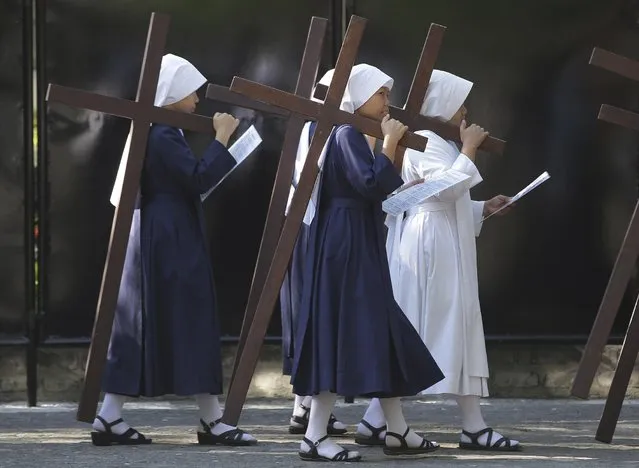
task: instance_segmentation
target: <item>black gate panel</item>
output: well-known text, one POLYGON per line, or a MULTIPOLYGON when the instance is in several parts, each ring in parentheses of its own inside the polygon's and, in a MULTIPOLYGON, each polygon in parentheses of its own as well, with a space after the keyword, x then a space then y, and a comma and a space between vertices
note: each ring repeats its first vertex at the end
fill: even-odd
MULTIPOLYGON (((294 88, 311 15, 330 17, 332 2, 298 2, 226 1, 206 2, 191 0, 158 3, 149 0, 96 2, 51 0, 47 2, 46 51, 47 81, 124 98, 134 98, 150 15, 154 11, 170 14, 172 18, 167 51, 187 58, 214 84, 228 85, 235 74, 287 90, 294 88)), ((91 331, 114 210, 108 202, 129 125, 127 121, 92 112, 56 105, 50 107, 48 118, 47 165, 49 189, 46 308, 45 332, 48 337, 88 337, 91 331)), ((198 113, 209 114, 215 111, 231 111, 243 117, 240 132, 253 123, 264 139, 262 149, 241 165, 207 201, 205 207, 223 331, 225 335, 238 336, 261 236, 285 126, 285 120, 207 102, 202 97, 198 113)), ((187 135, 197 153, 205 146, 209 138, 201 135, 187 135)), ((333 49, 327 35, 325 61, 320 73, 330 66, 333 49)), ((279 319, 274 319, 271 334, 279 335, 279 319)))
POLYGON ((25 56, 23 47, 24 41, 23 6, 21 0, 5 0, 0 5, 0 212, 0 341, 25 336, 26 287, 25 268, 25 233, 25 164, 27 155, 25 151, 25 109, 25 76, 24 72, 25 62, 29 57, 25 56))
MULTIPOLYGON (((637 197, 637 134, 596 121, 599 107, 604 102, 636 110, 639 97, 639 85, 588 65, 592 46, 600 46, 639 59, 639 32, 636 28, 637 12, 623 2, 597 1, 507 2, 489 1, 460 4, 442 0, 389 2, 362 0, 354 2, 354 13, 370 19, 359 59, 379 66, 397 80, 393 93, 394 104, 403 105, 430 22, 448 26, 437 66, 475 82, 469 101, 470 119, 490 129, 494 135, 509 140, 504 156, 480 156, 477 161, 484 180, 473 192, 474 199, 487 199, 501 192, 511 196, 547 169, 552 179, 520 202, 516 211, 506 218, 487 220, 478 241, 480 292, 486 334, 501 337, 584 337, 589 333, 637 197)), ((614 331, 622 334, 637 288, 632 284, 614 331)))

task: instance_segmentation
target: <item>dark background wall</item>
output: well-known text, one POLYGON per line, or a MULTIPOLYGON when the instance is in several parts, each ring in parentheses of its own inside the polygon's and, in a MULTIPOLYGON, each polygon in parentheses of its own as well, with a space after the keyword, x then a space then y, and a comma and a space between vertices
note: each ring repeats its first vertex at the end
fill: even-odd
MULTIPOLYGON (((619 0, 553 0, 510 2, 491 0, 460 5, 441 0, 399 0, 393 3, 371 0, 201 2, 192 0, 86 2, 81 0, 49 0, 38 5, 45 21, 38 65, 47 74, 41 80, 125 98, 134 98, 150 13, 157 10, 172 15, 167 51, 189 58, 213 83, 228 85, 235 74, 287 90, 293 90, 311 15, 319 15, 332 20, 320 74, 333 65, 339 45, 342 9, 370 19, 358 59, 382 68, 396 79, 393 103, 403 104, 429 24, 435 21, 448 27, 437 66, 476 82, 469 101, 471 118, 509 142, 504 156, 482 155, 478 160, 485 181, 474 191, 475 198, 487 198, 499 193, 513 194, 546 169, 553 178, 524 200, 510 217, 489 220, 478 241, 481 297, 487 334, 501 337, 588 335, 637 196, 637 135, 596 121, 601 102, 638 110, 638 85, 586 64, 595 45, 639 59, 636 3, 619 0)), ((45 178, 43 239, 44 259, 42 302, 44 337, 73 338, 90 336, 113 213, 108 200, 128 128, 128 121, 56 105, 48 108, 46 132, 40 136, 46 162, 37 172, 45 178)), ((281 119, 202 101, 197 112, 231 111, 243 117, 242 130, 254 123, 264 139, 263 148, 232 175, 205 203, 224 334, 235 337, 239 332, 286 122, 281 119)), ((19 334, 24 322, 25 296, 23 199, 34 190, 24 190, 22 99, 25 79, 22 73, 22 1, 8 0, 0 5, 0 195, 0 332, 19 334)), ((622 333, 637 286, 632 284, 615 332, 622 333)), ((203 135, 187 135, 197 153, 209 139, 203 135)), ((269 334, 277 336, 280 328, 276 312, 269 334)))

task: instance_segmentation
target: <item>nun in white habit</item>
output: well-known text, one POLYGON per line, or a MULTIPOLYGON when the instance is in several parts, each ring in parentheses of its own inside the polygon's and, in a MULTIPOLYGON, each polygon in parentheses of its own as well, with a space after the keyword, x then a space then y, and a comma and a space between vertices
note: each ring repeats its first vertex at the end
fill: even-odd
MULTIPOLYGON (((459 125, 463 144, 461 152, 454 142, 445 140, 431 131, 416 132, 429 138, 424 152, 407 149, 401 174, 405 182, 427 179, 450 171, 456 171, 470 176, 466 183, 443 192, 408 211, 404 216, 388 218, 387 250, 395 298, 431 352, 445 375, 445 379, 421 393, 447 395, 457 398, 464 424, 459 446, 466 449, 519 450, 519 442, 504 437, 487 426, 481 414, 480 397, 488 397, 487 382, 489 375, 478 289, 475 237, 479 235, 483 217, 499 209, 509 199, 501 195, 485 202, 471 200, 469 190, 483 180, 474 162, 477 148, 488 134, 480 127, 466 124, 466 110, 464 103, 472 88, 471 82, 441 70, 434 70, 421 111, 422 115, 459 125)), ((498 214, 506 214, 507 208, 498 214)))
POLYGON ((360 454, 342 448, 328 439, 327 426, 337 395, 379 398, 387 424, 384 452, 389 455, 417 455, 436 450, 438 445, 418 435, 406 425, 399 397, 414 395, 440 381, 443 376, 418 334, 394 300, 384 242, 384 222, 381 202, 404 183, 392 163, 398 142, 406 131, 406 126, 388 117, 388 95, 393 84, 393 79, 371 65, 359 64, 353 68, 341 106, 343 110, 377 120, 385 137, 381 153, 373 153, 370 140, 351 125, 343 125, 333 131, 320 157, 321 172, 304 220, 310 227, 291 378, 296 395, 312 395, 309 423, 299 453, 303 460, 345 462, 359 460, 360 454))
MULTIPOLYGON (((217 395, 222 393, 222 374, 219 325, 217 321, 213 275, 208 252, 200 195, 220 181, 237 163, 226 147, 239 122, 230 114, 216 114, 212 121, 217 136, 198 160, 191 151, 180 129, 154 123, 150 129, 138 200, 131 229, 103 382, 104 401, 93 425, 92 440, 95 445, 129 445, 146 444, 152 441, 125 423, 121 415, 125 397, 176 395, 194 396, 199 408, 198 443, 206 445, 250 445, 256 443, 255 439, 239 429, 221 423, 222 412, 217 395)), ((170 54, 163 56, 154 105, 185 113, 193 113, 199 100, 196 91, 207 81, 196 68, 183 58, 170 54)), ((111 199, 112 204, 118 207, 130 141, 130 134, 122 157, 111 199)))

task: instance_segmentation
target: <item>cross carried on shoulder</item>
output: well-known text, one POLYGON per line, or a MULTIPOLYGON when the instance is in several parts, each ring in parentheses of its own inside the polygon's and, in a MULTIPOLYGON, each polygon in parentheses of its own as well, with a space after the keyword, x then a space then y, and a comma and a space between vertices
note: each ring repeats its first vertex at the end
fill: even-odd
MULTIPOLYGON (((391 117, 395 118, 413 130, 430 130, 445 139, 461 143, 459 127, 430 117, 422 116, 420 112, 443 39, 446 27, 438 24, 432 23, 425 41, 414 77, 404 107, 390 106, 391 117)), ((480 149, 496 154, 503 154, 506 141, 488 136, 481 145, 480 149)), ((405 147, 399 147, 395 159, 395 166, 399 171, 402 166, 405 147)), ((318 85, 314 94, 316 98, 321 99, 325 97, 328 88, 323 85, 318 85)))
POLYGON ((131 144, 124 175, 120 200, 115 212, 102 280, 81 396, 77 413, 77 420, 90 423, 95 417, 112 328, 129 235, 147 144, 151 123, 162 123, 179 128, 209 133, 214 133, 212 118, 173 111, 154 106, 155 95, 170 22, 169 15, 153 13, 150 21, 136 100, 131 101, 50 84, 47 95, 47 101, 96 111, 127 118, 132 120, 131 144))
MULTIPOLYGON (((639 200, 636 205, 624 239, 618 255, 579 366, 573 385, 571 393, 580 398, 587 399, 605 347, 607 343, 624 294, 639 257, 639 200)), ((639 351, 639 300, 635 305, 627 331, 601 419, 596 434, 596 440, 607 443, 612 441, 627 389, 639 351)), ((590 59, 591 64, 616 73, 639 82, 639 62, 621 56, 595 47, 590 59)), ((639 114, 605 104, 601 106, 598 119, 639 131, 639 114)))
MULTIPOLYGON (((319 171, 317 163, 321 152, 334 126, 344 124, 351 124, 363 133, 379 138, 383 138, 379 122, 340 110, 340 105, 359 47, 366 23, 364 18, 352 16, 337 60, 333 77, 323 104, 316 102, 237 77, 233 79, 231 90, 302 115, 317 122, 308 153, 297 188, 293 197, 288 215, 285 220, 253 318, 243 352, 238 358, 236 375, 228 391, 223 419, 225 423, 233 425, 237 424, 257 362, 263 341, 286 271, 309 199, 319 171)), ((418 135, 406 132, 399 145, 420 150, 424 150, 427 139, 418 135)), ((291 180, 290 176, 282 181, 288 191, 291 180)))

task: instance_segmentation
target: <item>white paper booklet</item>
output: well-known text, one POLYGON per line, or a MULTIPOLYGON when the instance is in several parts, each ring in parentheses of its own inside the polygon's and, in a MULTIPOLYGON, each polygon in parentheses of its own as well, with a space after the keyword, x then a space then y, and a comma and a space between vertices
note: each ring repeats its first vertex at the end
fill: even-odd
POLYGON ((512 199, 498 210, 483 218, 485 220, 514 203, 521 199, 527 194, 549 179, 550 175, 546 172, 544 172, 532 182, 518 193, 511 198, 512 199))
POLYGON ((468 180, 471 177, 459 171, 449 170, 443 174, 431 178, 421 183, 419 183, 399 192, 385 200, 382 204, 383 211, 391 215, 396 216, 423 202, 427 199, 468 180))
MULTIPOLYGON (((262 141, 261 137, 253 125, 229 148, 229 152, 238 163, 222 180, 224 180, 231 173, 260 145, 262 141)), ((206 193, 201 195, 201 201, 204 201, 222 181, 219 182, 219 183, 209 189, 206 193)))

